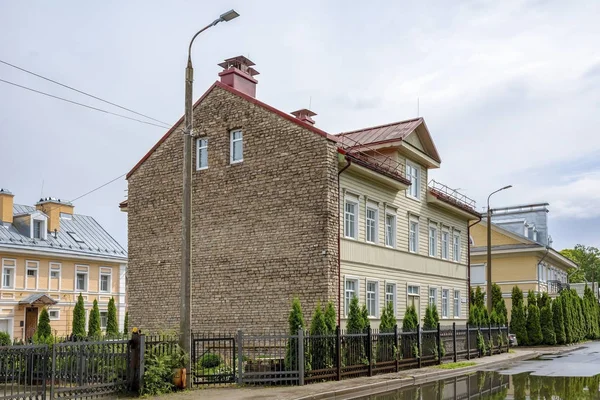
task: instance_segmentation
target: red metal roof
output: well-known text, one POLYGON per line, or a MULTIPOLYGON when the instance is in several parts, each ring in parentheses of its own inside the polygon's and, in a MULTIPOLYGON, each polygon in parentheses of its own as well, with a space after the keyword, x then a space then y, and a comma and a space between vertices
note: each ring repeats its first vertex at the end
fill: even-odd
POLYGON ((423 122, 423 118, 419 117, 418 118, 367 128, 343 133, 339 134, 341 142, 346 145, 351 146, 358 144, 371 144, 398 140, 402 140, 417 128, 423 122), (345 138, 350 139, 344 142, 345 138))

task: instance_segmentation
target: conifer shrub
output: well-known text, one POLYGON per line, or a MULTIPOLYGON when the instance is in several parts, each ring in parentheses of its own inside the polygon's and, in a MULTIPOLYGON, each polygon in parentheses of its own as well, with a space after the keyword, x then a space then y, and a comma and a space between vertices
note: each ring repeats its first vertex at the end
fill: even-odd
POLYGON ((86 321, 84 302, 82 295, 80 293, 73 311, 72 333, 75 338, 83 338, 86 336, 86 332, 85 325, 86 321))
POLYGON ((128 310, 125 314, 124 321, 124 329, 123 331, 124 335, 128 335, 129 333, 128 328, 129 330, 129 326, 128 310))
MULTIPOLYGON (((292 302, 292 308, 290 312, 288 320, 289 334, 292 335, 297 335, 299 329, 304 329, 305 325, 300 301, 296 296, 292 302)), ((298 366, 298 339, 292 337, 288 342, 284 363, 287 370, 295 370, 298 366)))
POLYGON ((330 362, 329 357, 330 350, 328 345, 329 340, 325 336, 328 332, 327 324, 325 320, 325 315, 319 302, 317 304, 315 310, 312 316, 310 328, 310 335, 313 336, 310 340, 309 352, 311 361, 310 364, 312 369, 323 369, 327 367, 328 362, 330 362))
POLYGON ((115 337, 119 335, 118 323, 117 318, 117 312, 114 299, 112 296, 108 303, 107 314, 107 318, 106 335, 109 337, 115 337))
POLYGON ((563 309, 561 299, 559 295, 552 304, 553 320, 555 334, 556 344, 566 344, 565 329, 563 315, 563 309))
POLYGON ((51 336, 51 330, 49 314, 46 308, 43 308, 40 314, 36 333, 40 339, 44 339, 51 336))
POLYGON ((91 338, 97 338, 101 336, 100 315, 98 304, 97 300, 95 298, 92 309, 90 313, 88 325, 88 336, 91 338))
POLYGON ((556 337, 554 329, 552 307, 548 301, 548 305, 545 305, 541 310, 540 315, 541 327, 543 339, 543 344, 550 345, 556 345, 556 337))
POLYGON ((527 320, 528 345, 537 345, 542 344, 543 338, 540 321, 540 313, 539 309, 537 305, 537 300, 528 305, 527 320))
POLYGON ((527 319, 525 310, 523 302, 523 294, 518 286, 514 286, 512 290, 512 303, 510 327, 511 333, 515 334, 517 338, 517 343, 528 344, 528 333, 526 325, 527 319))

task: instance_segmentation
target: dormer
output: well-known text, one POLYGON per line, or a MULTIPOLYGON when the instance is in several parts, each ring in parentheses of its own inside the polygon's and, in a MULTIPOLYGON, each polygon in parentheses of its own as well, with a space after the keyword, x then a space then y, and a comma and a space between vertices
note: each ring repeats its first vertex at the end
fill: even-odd
POLYGON ((48 217, 42 212, 37 211, 32 213, 30 217, 31 220, 30 225, 30 237, 34 239, 43 240, 47 240, 48 224, 48 217))
POLYGON ((48 216, 47 230, 51 232, 60 231, 60 219, 70 219, 73 214, 74 206, 70 202, 52 197, 48 197, 46 198, 42 198, 36 205, 36 209, 42 212, 48 216))

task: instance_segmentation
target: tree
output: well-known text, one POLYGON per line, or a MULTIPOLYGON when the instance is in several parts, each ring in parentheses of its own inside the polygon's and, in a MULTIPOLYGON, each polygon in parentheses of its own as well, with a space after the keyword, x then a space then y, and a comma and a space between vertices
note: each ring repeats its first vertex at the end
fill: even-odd
POLYGON ((99 337, 101 334, 100 318, 100 314, 97 301, 95 298, 92 309, 90 312, 88 327, 88 337, 99 337))
MULTIPOLYGON (((359 305, 357 296, 353 296, 350 302, 348 314, 348 319, 346 324, 347 332, 351 334, 361 334, 365 332, 368 321, 365 321, 364 307, 362 310, 359 305)), ((352 337, 348 339, 348 344, 346 354, 346 365, 358 365, 364 360, 365 356, 365 346, 364 348, 365 340, 361 337, 352 337)))
POLYGON ((39 320, 36 333, 40 339, 45 339, 51 337, 51 330, 49 314, 46 308, 43 308, 40 314, 39 320))
POLYGON ((358 333, 363 333, 365 326, 363 315, 361 311, 357 297, 354 295, 350 302, 348 313, 348 317, 346 325, 346 329, 350 334, 358 333))
POLYGON ((430 304, 426 309, 424 322, 423 326, 423 330, 437 330, 437 326, 439 321, 439 317, 438 313, 437 308, 434 304, 430 304))
POLYGON ((414 305, 410 305, 406 310, 403 320, 402 325, 402 332, 413 332, 417 331, 417 326, 419 323, 418 316, 414 305))
POLYGON ((553 320, 555 334, 556 344, 566 344, 565 329, 563 315, 563 309, 561 299, 559 295, 552 304, 553 320))
POLYGON ((107 315, 107 321, 106 332, 107 336, 112 337, 116 337, 119 333, 117 317, 116 312, 117 314, 114 298, 111 297, 108 304, 107 315))
MULTIPOLYGON (((305 325, 300 301, 296 296, 292 302, 292 308, 288 317, 289 335, 297 335, 300 328, 304 329, 305 325)), ((286 370, 293 370, 298 367, 298 356, 297 352, 298 348, 298 339, 293 338, 288 341, 285 359, 284 361, 286 370)))
POLYGON ((310 331, 310 335, 313 336, 310 341, 310 348, 311 368, 316 369, 325 369, 329 362, 330 362, 329 357, 328 338, 326 337, 328 329, 323 311, 320 303, 317 303, 316 307, 311 320, 310 331))
MULTIPOLYGON (((377 353, 377 357, 376 362, 393 361, 396 355, 395 346, 395 337, 393 336, 379 336, 376 349, 377 353)), ((388 302, 384 308, 381 317, 380 325, 379 327, 380 333, 393 332, 397 322, 394 313, 394 306, 392 302, 388 302)))
POLYGON ((584 304, 584 316, 586 324, 586 330, 587 338, 592 340, 596 339, 600 337, 598 314, 599 310, 598 306, 598 302, 594 295, 593 291, 586 285, 584 292, 584 296, 583 300, 584 304))
POLYGON ((528 305, 527 320, 528 345, 538 345, 542 343, 543 339, 540 321, 540 312, 536 302, 532 302, 532 303, 528 305))
POLYGON ((327 330, 328 334, 333 334, 336 332, 337 322, 337 315, 333 304, 330 300, 326 305, 325 312, 325 321, 327 326, 327 330))
MULTIPOLYGON (((506 304, 503 298, 502 293, 500 286, 494 283, 492 286, 492 310, 496 312, 495 324, 501 326, 507 324, 507 311, 506 304)), ((490 322, 495 323, 491 321, 492 317, 490 314, 490 322)))
POLYGON ((523 301, 523 294, 518 286, 514 286, 512 290, 512 303, 510 327, 511 332, 515 334, 517 338, 517 343, 528 344, 528 334, 526 326, 526 315, 524 306, 523 301))
POLYGON ((553 316, 551 303, 542 307, 540 314, 541 327, 543 340, 543 343, 547 345, 556 345, 556 337, 553 324, 553 316))
POLYGON ((396 318, 394 314, 394 307, 393 303, 389 302, 386 305, 382 314, 379 328, 380 332, 392 332, 394 328, 397 324, 396 318))
POLYGON ((573 270, 569 276, 569 281, 574 283, 587 281, 592 282, 598 281, 600 277, 600 252, 599 248, 578 244, 572 249, 565 249, 560 252, 561 254, 570 259, 579 265, 579 268, 573 270))
POLYGON ((72 333, 74 337, 79 338, 83 338, 86 336, 85 323, 86 318, 85 315, 85 310, 83 297, 80 293, 73 311, 72 333))
POLYGON ((129 323, 128 318, 128 310, 125 314, 124 321, 124 335, 128 335, 129 334, 128 330, 129 326, 128 328, 129 323))
POLYGON ((363 321, 363 331, 369 327, 370 327, 370 323, 368 310, 365 304, 363 304, 361 308, 361 313, 363 321))
POLYGON ((565 344, 574 343, 574 331, 573 320, 571 310, 571 294, 570 290, 563 290, 560 294, 560 303, 562 307, 565 336, 565 344))
POLYGON ((549 306, 551 302, 551 300, 547 292, 543 292, 541 296, 538 299, 538 307, 540 310, 544 307, 549 306))

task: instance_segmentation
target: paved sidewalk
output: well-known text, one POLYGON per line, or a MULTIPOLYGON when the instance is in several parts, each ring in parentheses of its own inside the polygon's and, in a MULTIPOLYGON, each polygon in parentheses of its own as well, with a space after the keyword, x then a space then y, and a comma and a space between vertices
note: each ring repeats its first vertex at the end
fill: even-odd
POLYGON ((356 396, 397 389, 403 387, 456 376, 481 369, 496 368, 507 363, 535 358, 543 354, 552 354, 568 352, 579 348, 582 346, 556 346, 549 348, 520 348, 511 353, 504 353, 488 357, 473 359, 476 365, 469 367, 451 370, 445 370, 433 367, 407 370, 396 373, 384 374, 371 377, 364 377, 352 379, 311 384, 303 386, 278 386, 270 387, 236 386, 221 388, 203 388, 180 392, 153 398, 164 400, 188 400, 192 399, 215 400, 229 399, 234 400, 292 400, 315 400, 334 399, 339 400, 356 396))

